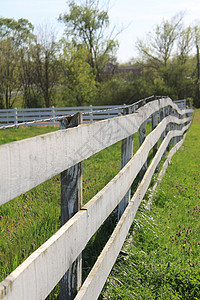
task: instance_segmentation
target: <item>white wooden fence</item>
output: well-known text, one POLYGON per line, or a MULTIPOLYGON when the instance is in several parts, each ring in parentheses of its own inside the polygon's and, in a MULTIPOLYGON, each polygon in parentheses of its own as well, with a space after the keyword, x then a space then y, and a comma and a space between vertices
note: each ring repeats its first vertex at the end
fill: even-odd
MULTIPOLYGON (((47 122, 43 123, 45 122, 33 123, 32 125, 52 125, 54 126, 60 123, 55 120, 56 117, 75 114, 77 112, 83 112, 83 122, 91 122, 105 119, 110 118, 117 117, 119 113, 123 113, 123 105, 101 106, 95 106, 89 105, 91 106, 69 107, 61 107, 57 108, 57 107, 44 108, 16 109, 18 108, 10 109, 0 109, 0 126, 4 126, 12 124, 16 125, 22 123, 29 122, 35 120, 39 120, 53 118, 47 122)), ((175 101, 179 108, 182 109, 186 108, 186 99, 175 101)), ((135 109, 138 110, 138 104, 136 104, 135 109)), ((124 107, 126 106, 124 103, 124 107)))
MULTIPOLYGON (((147 190, 154 172, 170 143, 176 144, 171 151, 176 152, 183 142, 183 136, 190 126, 193 110, 189 109, 181 110, 168 98, 152 101, 139 108, 136 113, 126 110, 127 115, 88 124, 81 124, 81 114, 61 122, 61 130, 54 132, 0 146, 0 201, 1 205, 47 180, 57 174, 61 173, 61 210, 63 201, 69 207, 69 211, 61 211, 61 219, 64 225, 47 241, 33 253, 3 281, 0 284, 0 299, 12 300, 45 299, 52 290, 63 277, 67 284, 67 295, 62 295, 61 299, 97 299, 117 257, 123 244, 138 208, 147 190), (85 205, 81 207, 81 179, 82 161, 102 150, 122 140, 121 170, 110 182, 85 205), (118 205, 121 217, 111 236, 88 276, 82 285, 80 280, 81 253, 90 239, 107 218, 118 205), (133 182, 139 172, 144 175, 138 188, 134 195, 130 199, 130 189, 133 182), (139 130, 139 136, 140 148, 132 158, 133 135, 139 130), (153 131, 146 136, 146 121, 152 117, 153 131), (146 163, 149 152, 154 147, 155 156, 148 168, 146 163), (72 213, 70 207, 77 203, 77 207, 72 213), (76 262, 76 269, 71 267, 73 262, 76 262), (161 139, 161 144, 158 149, 158 140, 161 139), (72 194, 70 184, 75 188, 72 194), (69 281, 73 286, 69 288, 69 281)), ((61 285, 62 293, 65 285, 61 285)))
POLYGON ((95 106, 89 105, 91 106, 69 107, 64 107, 56 108, 58 107, 42 108, 20 109, 15 108, 13 109, 4 109, 0 110, 0 126, 11 124, 15 124, 16 125, 23 122, 27 122, 35 120, 39 120, 51 118, 54 120, 49 121, 44 124, 43 122, 36 124, 39 125, 55 125, 60 123, 53 118, 60 117, 58 116, 72 115, 78 112, 83 112, 83 122, 91 122, 95 121, 114 117, 118 116, 118 113, 122 113, 123 109, 122 106, 117 105, 109 106, 95 106))

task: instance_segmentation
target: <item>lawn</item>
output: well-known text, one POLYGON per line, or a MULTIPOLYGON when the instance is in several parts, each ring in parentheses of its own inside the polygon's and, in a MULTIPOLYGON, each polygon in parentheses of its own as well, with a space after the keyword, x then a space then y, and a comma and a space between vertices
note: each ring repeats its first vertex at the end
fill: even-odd
POLYGON ((153 199, 153 203, 150 210, 147 210, 145 203, 148 199, 148 195, 139 210, 133 223, 122 252, 117 261, 109 277, 102 293, 100 299, 188 299, 200 299, 200 188, 200 110, 196 110, 194 116, 192 125, 188 132, 186 139, 183 145, 180 149, 174 156, 160 185, 153 199))
MULTIPOLYGON (((184 289, 191 289, 195 286, 193 293, 199 292, 199 265, 198 261, 200 236, 195 226, 199 227, 199 176, 199 151, 200 117, 200 112, 196 111, 195 118, 184 145, 175 156, 154 199, 151 211, 147 211, 144 204, 142 205, 131 228, 129 236, 124 246, 124 254, 120 256, 109 278, 100 298, 105 299, 159 299, 169 299, 178 299, 184 289), (194 200, 188 201, 196 192, 198 196, 196 203, 187 204, 194 200), (196 218, 196 223, 191 224, 193 213, 196 218), (188 214, 188 223, 184 221, 188 214), (176 291, 177 285, 181 290, 176 291), (192 156, 193 162, 188 158, 192 156), (182 273, 187 275, 184 279, 182 273), (188 286, 185 282, 187 276, 188 286), (193 176, 189 171, 194 171, 193 176), (183 166, 187 161, 187 167, 183 166), (196 185, 193 184, 196 177, 196 185), (179 256, 181 251, 183 257, 179 256), (191 278, 195 278, 193 283, 191 278)), ((1 232, 0 251, 1 262, 0 267, 0 281, 2 280, 44 242, 60 228, 60 175, 57 175, 39 186, 0 207, 0 228, 1 232)), ((121 144, 117 143, 93 156, 83 162, 83 203, 87 202, 113 178, 120 171, 121 144)), ((91 240, 83 254, 83 277, 85 278, 112 231, 113 215, 91 240)), ((51 127, 29 127, 0 130, 0 144, 14 141, 59 129, 51 127)), ((134 153, 138 148, 138 133, 134 137, 134 153)), ((48 298, 55 299, 58 293, 58 286, 48 298)), ((150 133, 150 125, 147 125, 147 132, 150 133)), ((197 298, 182 298, 186 299, 199 299, 197 298)), ((148 161, 152 158, 150 153, 148 161)))
MULTIPOLYGON (((1 233, 0 248, 0 282, 9 274, 35 250, 50 237, 60 228, 60 174, 54 177, 26 193, 8 202, 0 207, 0 229, 1 233)), ((121 144, 117 143, 93 156, 83 162, 83 203, 87 202, 113 178, 120 171, 121 144)), ((51 127, 27 127, 25 128, 13 128, 0 131, 0 144, 3 144, 38 135, 47 133, 59 129, 51 127)), ((86 276, 92 267, 91 262, 95 262, 95 254, 97 257, 103 245, 103 241, 99 244, 99 236, 103 240, 102 232, 98 231, 97 237, 93 237, 87 248, 89 250, 84 252, 86 258, 84 264, 83 276, 86 276), (92 260, 90 254, 93 251, 92 260), (89 263, 86 261, 89 256, 89 263)), ((52 299, 56 298, 57 289, 49 298, 52 299)), ((107 222, 106 229, 109 226, 107 222)), ((107 236, 104 233, 104 238, 107 236)))

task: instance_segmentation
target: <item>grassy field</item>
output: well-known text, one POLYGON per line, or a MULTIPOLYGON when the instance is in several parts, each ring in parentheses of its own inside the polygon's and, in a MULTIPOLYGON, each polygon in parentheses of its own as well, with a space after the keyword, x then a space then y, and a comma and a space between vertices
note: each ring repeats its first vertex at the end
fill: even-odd
MULTIPOLYGON (((163 260, 163 253, 171 251, 163 235, 164 228, 170 232, 170 240, 175 239, 174 245, 175 247, 178 240, 177 232, 170 231, 170 225, 159 225, 163 218, 161 214, 163 210, 167 212, 166 207, 176 207, 176 211, 179 211, 178 204, 174 204, 175 188, 179 183, 171 177, 166 180, 167 174, 162 184, 166 181, 166 185, 168 181, 171 188, 171 200, 169 201, 166 194, 161 191, 169 190, 165 185, 157 194, 153 206, 152 211, 148 211, 142 206, 132 227, 130 232, 130 236, 124 248, 128 255, 124 256, 120 256, 111 276, 108 280, 107 284, 101 296, 102 299, 159 299, 158 295, 160 293, 158 285, 154 288, 153 283, 148 284, 148 278, 155 277, 155 282, 162 279, 164 267, 169 267, 169 274, 176 271, 174 260, 178 257, 176 255, 172 261, 170 254, 166 262, 161 263, 157 260, 160 256, 163 260), (160 232, 166 246, 159 248, 160 236, 160 232), (153 257, 155 262, 150 262, 150 258, 148 254, 155 253, 153 257), (134 272, 130 265, 134 266, 134 272), (148 256, 149 260, 145 262, 148 256), (175 184, 172 186, 171 181, 175 184)), ((0 207, 0 228, 1 232, 0 249, 0 282, 25 259, 55 232, 60 226, 60 176, 58 175, 28 192, 7 203, 0 207)), ((83 165, 83 202, 86 203, 114 177, 118 172, 120 168, 120 159, 121 145, 118 143, 104 150, 85 161, 83 165)), ((87 275, 111 232, 114 215, 103 226, 91 240, 83 254, 83 278, 87 275)), ((30 127, 28 128, 17 128, 4 130, 0 131, 0 144, 6 143, 56 130, 56 128, 50 127, 30 127)), ((193 131, 193 139, 198 136, 199 124, 196 120, 200 114, 197 113, 193 126, 183 147, 179 152, 181 153, 187 147, 189 153, 191 153, 190 146, 186 146, 193 131)), ((187 265, 188 269, 197 272, 197 267, 199 266, 195 260, 190 259, 190 263, 193 267, 187 265)), ((194 251, 191 245, 187 242, 185 248, 189 253, 190 257, 193 255, 194 251), (190 246, 193 251, 188 251, 190 246)), ((48 298, 51 299, 56 299, 58 294, 58 286, 48 298)), ((136 134, 134 138, 134 153, 138 148, 138 135, 136 134)), ((193 235, 190 231, 188 236, 193 236, 195 231, 190 223, 190 229, 185 225, 185 231, 192 229, 193 235)), ((179 164, 173 162, 169 169, 179 164)), ((165 298, 164 295, 162 299, 180 299, 178 298, 165 298)), ((147 131, 150 132, 150 126, 147 126, 147 131)), ((199 208, 197 203, 195 213, 199 208)), ((188 186, 187 190, 189 194, 190 189, 188 186)), ((148 159, 151 160, 151 153, 148 159)), ((178 174, 179 170, 178 167, 176 173, 178 174)), ((176 266, 180 266, 179 261, 176 266)), ((173 211, 170 212, 173 217, 173 211)), ((195 160, 197 155, 194 154, 195 160)), ((166 277, 162 280, 166 281, 166 277)), ((181 221, 178 221, 181 226, 181 221)))
POLYGON ((196 299, 200 299, 200 187, 200 110, 195 112, 192 126, 190 128, 184 144, 173 158, 154 198, 151 210, 147 210, 144 202, 137 214, 123 249, 125 253, 120 255, 113 269, 100 298, 105 299, 196 299))
MULTIPOLYGON (((5 204, 0 207, 0 229, 1 233, 0 246, 0 282, 43 243, 59 229, 60 225, 60 174, 45 182, 37 187, 5 204)), ((87 202, 113 178, 120 169, 121 144, 117 143, 84 161, 83 166, 83 203, 87 202)), ((92 238, 83 254, 84 258, 83 269, 83 278, 87 275, 100 252, 108 237, 112 230, 111 222, 108 220, 97 234, 92 238)), ((2 130, 0 132, 0 144, 11 142, 49 132, 59 129, 51 127, 27 127, 25 128, 17 128, 2 130)), ((49 297, 49 299, 55 299, 58 292, 58 286, 49 297)), ((138 147, 138 135, 136 135, 135 142, 135 152, 138 147)))

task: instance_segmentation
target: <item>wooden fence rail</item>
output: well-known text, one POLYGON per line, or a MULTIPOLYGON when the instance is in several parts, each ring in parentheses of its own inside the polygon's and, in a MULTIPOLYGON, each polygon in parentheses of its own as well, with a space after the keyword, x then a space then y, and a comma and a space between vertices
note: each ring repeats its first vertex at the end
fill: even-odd
MULTIPOLYGON (((178 141, 189 128, 193 111, 189 109, 181 110, 168 97, 150 102, 139 108, 137 112, 89 124, 78 124, 71 119, 72 125, 77 127, 65 129, 28 139, 0 146, 0 158, 1 162, 0 177, 0 205, 40 184, 53 176, 78 165, 85 159, 121 140, 123 145, 128 145, 122 147, 127 154, 121 155, 124 161, 124 155, 128 156, 120 171, 110 182, 85 205, 77 209, 70 217, 71 217, 53 236, 34 252, 0 284, 0 299, 18 300, 37 299, 45 299, 70 268, 73 262, 78 258, 90 239, 98 229, 129 192, 132 184, 138 173, 145 167, 140 185, 132 198, 128 197, 127 203, 120 206, 119 221, 113 233, 82 286, 76 285, 75 295, 64 295, 62 299, 97 299, 102 288, 122 246, 137 210, 147 190, 154 172, 172 140, 176 144, 173 151, 177 150, 183 140, 178 141), (132 158, 131 152, 133 141, 133 136, 138 130, 142 136, 140 148, 132 158), (146 136, 145 123, 151 116, 154 120, 156 112, 160 122, 155 126, 150 134, 146 136), (148 169, 146 163, 150 150, 156 145, 154 157, 148 169), (161 139, 161 146, 157 147, 159 139, 161 139), (172 115, 172 110, 177 113, 172 115)), ((81 176, 81 167, 79 171, 67 171, 73 180, 81 176)), ((81 185, 80 178, 76 184, 80 193, 81 185)), ((74 275, 72 269, 68 274, 74 275)), ((65 188, 68 183, 64 179, 65 188)), ((80 197, 78 191, 76 198, 80 197)), ((69 124, 69 120, 64 121, 69 124)))
MULTIPOLYGON (((0 109, 0 126, 4 126, 12 124, 18 125, 21 123, 50 118, 55 118, 60 116, 71 115, 76 114, 74 113, 80 112, 84 113, 83 118, 83 122, 91 122, 110 118, 117 117, 119 113, 123 114, 123 105, 114 105, 98 106, 88 105, 90 106, 70 107, 55 107, 53 106, 49 108, 36 108, 16 109, 18 108, 10 109, 0 109)), ((54 126, 59 124, 59 121, 53 119, 45 122, 34 123, 30 125, 52 125, 54 126)), ((184 99, 182 100, 174 101, 180 109, 186 109, 186 100, 184 99)), ((139 107, 136 103, 136 109, 139 107)), ((126 106, 124 103, 124 107, 126 106)))
MULTIPOLYGON (((80 112, 84 113, 83 118, 83 122, 91 122, 95 121, 114 117, 118 116, 118 114, 123 112, 122 105, 102 106, 95 106, 89 105, 91 106, 69 107, 58 107, 42 108, 20 109, 15 108, 13 109, 0 109, 0 126, 4 126, 6 125, 13 124, 17 125, 23 122, 27 122, 35 120, 40 120, 50 118, 55 118, 60 116, 71 115, 76 114, 74 113, 80 112)), ((54 126, 60 122, 56 120, 50 120, 47 122, 45 122, 45 125, 52 125, 54 126)), ((39 125, 44 125, 44 122, 40 122, 36 124, 39 125)), ((37 125, 33 124, 31 125, 37 125)))

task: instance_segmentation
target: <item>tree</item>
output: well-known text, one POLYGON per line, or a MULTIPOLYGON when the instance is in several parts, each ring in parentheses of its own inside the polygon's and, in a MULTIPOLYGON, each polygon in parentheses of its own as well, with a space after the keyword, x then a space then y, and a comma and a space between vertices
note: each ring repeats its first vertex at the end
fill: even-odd
POLYGON ((63 96, 65 103, 67 100, 67 105, 71 105, 80 106, 87 105, 93 103, 96 97, 97 93, 97 86, 93 72, 93 71, 89 63, 87 62, 88 54, 87 48, 83 46, 79 46, 78 48, 74 47, 68 48, 70 49, 65 48, 60 61, 62 69, 62 73, 61 80, 62 86, 63 96))
POLYGON ((35 46, 33 43, 29 45, 20 49, 19 54, 19 64, 20 66, 18 70, 19 74, 18 74, 20 82, 21 90, 21 92, 23 96, 23 106, 26 108, 40 107, 43 106, 41 92, 35 83, 35 72, 33 58, 33 52, 35 48, 35 46))
POLYGON ((153 67, 157 68, 161 66, 165 66, 169 60, 173 52, 175 44, 179 36, 180 32, 182 28, 182 21, 184 15, 180 14, 173 17, 171 21, 163 20, 160 25, 156 25, 156 26, 153 32, 147 35, 147 41, 145 42, 142 40, 138 39, 137 44, 137 48, 139 52, 142 56, 144 61, 150 63, 153 67))
POLYGON ((178 38, 177 53, 179 61, 182 64, 184 64, 187 60, 188 59, 192 49, 193 49, 194 45, 194 29, 190 26, 181 31, 178 38))
POLYGON ((0 72, 1 76, 0 89, 0 104, 1 108, 11 108, 15 100, 14 93, 16 96, 20 88, 20 84, 18 76, 18 71, 19 63, 18 56, 20 47, 22 47, 32 35, 33 28, 32 24, 27 21, 29 20, 24 19, 20 19, 16 22, 14 19, 4 18, 0 18, 0 72))
POLYGON ((169 21, 163 20, 160 25, 157 25, 152 33, 148 34, 146 42, 139 40, 137 46, 140 52, 144 69, 143 74, 151 73, 151 82, 153 94, 167 95, 175 99, 180 99, 189 97, 193 97, 195 100, 194 89, 194 76, 195 66, 191 55, 194 48, 195 35, 193 30, 196 30, 196 34, 198 37, 197 28, 191 27, 193 26, 184 27, 183 20, 183 14, 178 14, 169 21))
POLYGON ((58 84, 58 76, 59 72, 58 67, 58 61, 57 57, 58 51, 58 46, 55 40, 55 36, 53 31, 49 31, 47 27, 40 27, 38 31, 40 31, 35 40, 35 43, 31 51, 33 67, 34 76, 33 80, 35 85, 40 91, 41 95, 43 95, 45 106, 48 107, 53 104, 53 100, 55 88, 56 84, 58 84))
POLYGON ((0 40, 4 40, 9 39, 12 41, 13 45, 15 45, 16 49, 27 41, 29 38, 33 37, 33 32, 34 28, 32 24, 26 19, 22 18, 16 21, 16 20, 9 18, 0 18, 0 40))
POLYGON ((199 57, 199 53, 200 35, 200 25, 198 22, 194 27, 194 37, 196 49, 196 86, 195 88, 196 92, 196 96, 194 102, 195 105, 198 109, 200 106, 200 68, 199 57))
POLYGON ((109 25, 109 20, 108 11, 99 8, 99 0, 86 0, 84 4, 80 5, 76 4, 74 0, 70 0, 66 3, 68 3, 69 12, 63 15, 60 15, 59 20, 65 24, 65 33, 68 39, 72 45, 76 46, 80 44, 84 46, 88 50, 89 54, 87 58, 90 65, 97 81, 102 81, 102 73, 104 70, 107 62, 115 49, 116 49, 117 43, 113 37, 112 39, 112 34, 107 33, 109 25))

